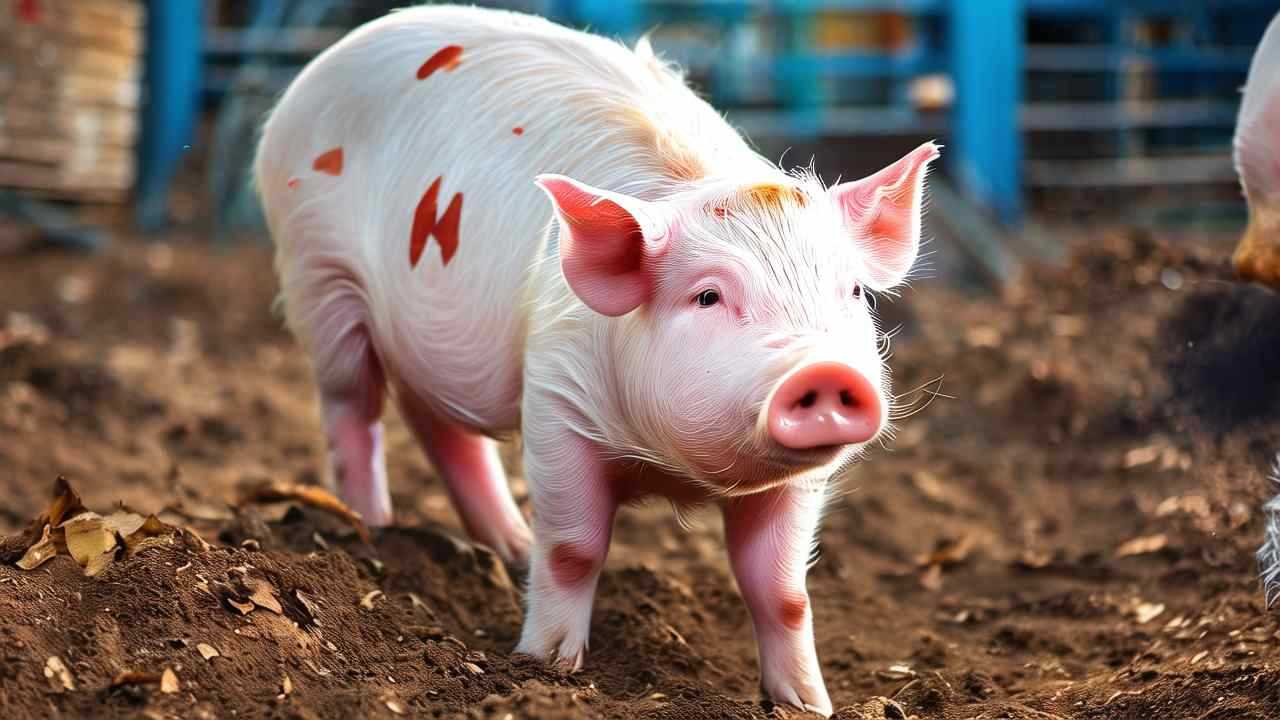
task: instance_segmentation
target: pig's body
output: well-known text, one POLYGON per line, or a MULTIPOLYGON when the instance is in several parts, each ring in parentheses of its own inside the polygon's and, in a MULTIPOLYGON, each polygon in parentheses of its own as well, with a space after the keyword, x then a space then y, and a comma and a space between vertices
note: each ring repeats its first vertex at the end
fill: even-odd
MULTIPOLYGON (((560 173, 592 185, 655 199, 707 174, 780 173, 759 158, 723 120, 656 61, 612 42, 521 14, 444 6, 398 11, 353 33, 312 62, 283 98, 265 127, 258 173, 279 253, 290 326, 303 335, 345 333, 365 326, 386 372, 424 401, 469 428, 495 437, 519 429, 524 351, 531 297, 570 293, 557 272, 531 273, 537 258, 545 255, 552 208, 533 181, 539 173, 560 173), (457 192, 463 195, 458 248, 446 268, 433 236, 416 268, 409 264, 409 245, 416 204, 435 179, 440 177, 439 214, 457 192), (415 72, 438 48, 461 46, 458 65, 419 80, 415 72), (344 150, 340 177, 311 172, 313 160, 337 146, 344 150)), ((350 373, 347 347, 327 364, 333 339, 311 338, 321 377, 341 384, 350 373)))
POLYGON ((650 494, 683 504, 717 501, 724 516, 731 563, 754 622, 765 690, 774 700, 831 713, 818 662, 804 577, 829 478, 855 459, 884 430, 890 406, 878 332, 863 289, 885 290, 900 283, 916 258, 925 170, 938 151, 929 143, 873 176, 827 189, 810 175, 788 175, 758 155, 643 44, 635 50, 525 15, 473 8, 434 6, 401 11, 358 29, 311 63, 290 87, 264 127, 255 177, 274 239, 286 318, 312 358, 331 452, 331 472, 347 502, 377 526, 391 522, 380 421, 387 388, 441 476, 468 531, 515 565, 530 564, 528 610, 518 650, 578 666, 586 649, 593 597, 618 506, 650 494), (520 431, 537 532, 535 541, 509 493, 493 439, 520 431))

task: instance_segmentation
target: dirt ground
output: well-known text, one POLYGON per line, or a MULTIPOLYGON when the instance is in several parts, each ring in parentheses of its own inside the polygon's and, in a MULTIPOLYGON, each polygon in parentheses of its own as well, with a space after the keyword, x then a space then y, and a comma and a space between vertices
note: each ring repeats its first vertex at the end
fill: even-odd
MULTIPOLYGON (((94 578, 63 554, 27 572, 8 554, 0 568, 0 712, 6 717, 150 717, 754 718, 787 714, 760 701, 751 626, 728 573, 715 513, 700 513, 686 532, 662 503, 622 512, 599 593, 587 668, 569 676, 509 654, 519 632, 521 594, 491 553, 462 539, 442 487, 397 419, 389 420, 389 461, 398 527, 376 534, 370 547, 333 516, 295 502, 237 506, 239 488, 264 481, 316 484, 324 456, 307 365, 269 308, 275 288, 267 248, 248 246, 217 254, 192 238, 162 244, 117 243, 101 258, 46 252, 4 257, 0 278, 0 535, 17 535, 48 505, 56 476, 65 475, 91 509, 106 514, 118 504, 190 527, 213 546, 174 542, 114 561, 94 578), (158 673, 173 672, 163 684, 115 681, 121 672, 158 673), (273 601, 250 603, 246 583, 265 588, 273 601)), ((809 575, 820 659, 840 719, 1280 718, 1280 614, 1265 610, 1255 565, 1269 468, 1280 442, 1280 298, 1230 281, 1224 248, 1100 230, 1063 267, 1035 269, 998 299, 963 297, 925 282, 884 311, 903 324, 891 363, 900 392, 944 375, 941 397, 902 423, 895 441, 849 474, 821 532, 820 559, 809 575)), ((509 454, 518 497, 527 499, 514 452, 509 454)))

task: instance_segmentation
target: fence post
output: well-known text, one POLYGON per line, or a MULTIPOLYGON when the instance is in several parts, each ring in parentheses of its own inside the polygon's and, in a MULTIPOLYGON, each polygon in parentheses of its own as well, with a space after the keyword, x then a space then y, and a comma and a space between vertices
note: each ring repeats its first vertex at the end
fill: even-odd
POLYGON ((960 184, 971 198, 994 210, 1000 220, 1012 224, 1020 222, 1022 211, 1022 138, 1019 117, 1023 83, 1024 0, 950 0, 949 41, 955 96, 951 122, 950 161, 960 184))
POLYGON ((200 101, 203 52, 203 36, 202 31, 204 4, 201 0, 147 0, 144 95, 142 111, 142 131, 138 140, 139 170, 135 190, 137 221, 142 229, 153 230, 162 227, 168 220, 167 203, 169 186, 176 172, 185 145, 190 142, 200 101))

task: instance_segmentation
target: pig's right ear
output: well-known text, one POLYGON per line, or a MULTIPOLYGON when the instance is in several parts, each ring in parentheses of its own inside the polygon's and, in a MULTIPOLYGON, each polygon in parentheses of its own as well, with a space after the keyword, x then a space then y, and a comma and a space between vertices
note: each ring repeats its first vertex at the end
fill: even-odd
POLYGON ((653 262, 665 252, 667 245, 666 225, 657 205, 636 198, 590 187, 562 175, 542 174, 535 181, 551 198, 559 223, 559 251, 563 273, 571 289, 591 309, 607 317, 624 315, 648 301, 653 291, 653 262))

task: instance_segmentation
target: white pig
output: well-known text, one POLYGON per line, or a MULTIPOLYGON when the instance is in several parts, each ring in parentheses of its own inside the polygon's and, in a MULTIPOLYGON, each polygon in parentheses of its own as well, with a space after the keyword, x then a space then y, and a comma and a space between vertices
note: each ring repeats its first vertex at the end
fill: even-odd
MULTIPOLYGON (((1237 271, 1242 278, 1263 283, 1280 291, 1280 12, 1269 24, 1253 56, 1243 92, 1234 140, 1234 161, 1247 202, 1249 217, 1247 228, 1234 254, 1233 260, 1237 271)), ((1280 600, 1280 495, 1264 505, 1264 542, 1256 554, 1267 606, 1280 600)), ((1280 455, 1270 474, 1273 481, 1280 484, 1280 455)))
POLYGON ((402 10, 357 29, 311 62, 290 86, 264 126, 254 177, 275 242, 286 320, 312 359, 331 453, 331 471, 345 500, 374 526, 391 523, 380 419, 387 389, 443 478, 467 531, 515 566, 529 565, 528 609, 517 650, 579 668, 587 646, 593 598, 618 506, 656 494, 684 507, 713 502, 722 508, 732 568, 750 611, 759 647, 763 689, 772 700, 831 714, 817 658, 805 574, 829 481, 885 432, 890 406, 880 339, 867 294, 900 285, 917 255, 925 174, 938 149, 930 142, 870 177, 825 189, 812 174, 787 174, 760 156, 643 41, 635 49, 521 14, 453 5, 402 10), (535 531, 532 535, 509 492, 495 442, 522 431, 535 531))
POLYGON ((1260 282, 1280 291, 1280 13, 1269 24, 1252 59, 1241 101, 1234 138, 1234 164, 1247 200, 1249 215, 1248 226, 1234 253, 1233 262, 1238 273, 1243 279, 1260 282))

